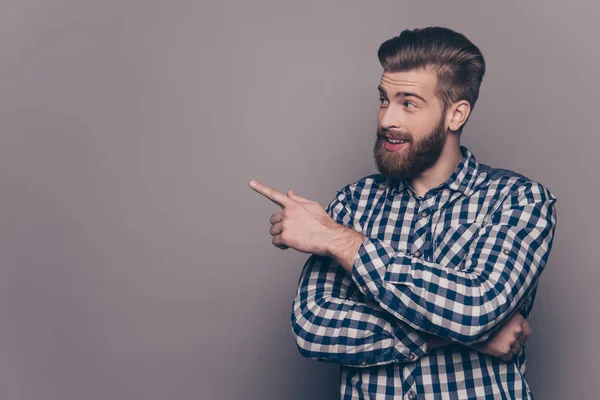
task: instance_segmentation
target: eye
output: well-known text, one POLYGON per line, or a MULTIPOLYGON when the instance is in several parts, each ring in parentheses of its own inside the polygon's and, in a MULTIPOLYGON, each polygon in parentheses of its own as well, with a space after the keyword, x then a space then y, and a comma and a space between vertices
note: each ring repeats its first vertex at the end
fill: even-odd
POLYGON ((380 97, 379 99, 380 103, 381 108, 382 107, 386 106, 385 102, 389 101, 384 97, 380 97))
POLYGON ((406 108, 416 108, 416 104, 412 102, 408 101, 405 101, 404 104, 406 108))

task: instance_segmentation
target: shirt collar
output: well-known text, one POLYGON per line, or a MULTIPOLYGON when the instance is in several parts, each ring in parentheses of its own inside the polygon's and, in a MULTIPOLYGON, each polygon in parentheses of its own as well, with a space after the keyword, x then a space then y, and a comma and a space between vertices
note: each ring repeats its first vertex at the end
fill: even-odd
MULTIPOLYGON (((445 188, 465 194, 469 194, 472 190, 476 180, 479 170, 479 164, 474 156, 467 147, 461 145, 460 149, 463 157, 449 178, 444 182, 431 190, 436 191, 445 188)), ((393 180, 389 178, 386 180, 392 194, 396 194, 401 192, 405 189, 410 186, 406 180, 393 180)))

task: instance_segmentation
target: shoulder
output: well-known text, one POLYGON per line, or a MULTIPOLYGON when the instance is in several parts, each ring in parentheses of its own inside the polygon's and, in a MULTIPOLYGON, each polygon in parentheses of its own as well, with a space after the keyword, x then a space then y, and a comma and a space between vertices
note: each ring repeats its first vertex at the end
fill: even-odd
POLYGON ((493 191, 498 193, 498 199, 500 202, 507 201, 514 201, 549 202, 553 203, 557 200, 555 195, 546 187, 539 182, 535 181, 524 175, 508 169, 498 168, 493 168, 484 164, 479 164, 479 173, 481 177, 482 184, 482 188, 493 191))

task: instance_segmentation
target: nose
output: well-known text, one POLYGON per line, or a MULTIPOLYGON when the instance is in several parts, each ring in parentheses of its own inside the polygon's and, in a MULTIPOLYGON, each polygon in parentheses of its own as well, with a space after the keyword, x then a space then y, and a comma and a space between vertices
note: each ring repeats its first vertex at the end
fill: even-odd
POLYGON ((392 105, 389 105, 388 107, 380 109, 380 115, 379 113, 380 121, 380 127, 383 129, 387 130, 395 128, 397 128, 397 122, 394 118, 394 114, 392 105))

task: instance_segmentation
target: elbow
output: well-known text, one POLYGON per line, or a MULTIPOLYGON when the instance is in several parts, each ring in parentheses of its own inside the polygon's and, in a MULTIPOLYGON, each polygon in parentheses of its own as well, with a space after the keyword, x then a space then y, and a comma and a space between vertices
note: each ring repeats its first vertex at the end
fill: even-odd
POLYGON ((291 322, 292 334, 296 343, 299 353, 306 358, 316 358, 313 350, 315 346, 314 340, 315 336, 306 330, 306 321, 298 308, 295 307, 291 315, 291 322))
POLYGON ((334 335, 324 335, 316 333, 323 328, 309 321, 310 310, 307 308, 306 310, 299 306, 295 307, 291 314, 291 323, 292 333, 299 353, 304 357, 316 360, 329 360, 336 352, 332 352, 337 340, 334 335))
POLYGON ((320 357, 314 352, 310 350, 310 347, 308 347, 300 343, 300 341, 296 341, 296 346, 300 355, 306 358, 316 360, 320 360, 320 357))
POLYGON ((322 354, 315 350, 321 347, 314 341, 315 335, 310 333, 303 329, 301 325, 294 321, 293 317, 292 328, 292 332, 296 345, 297 349, 301 356, 311 359, 318 360, 322 360, 322 354))

